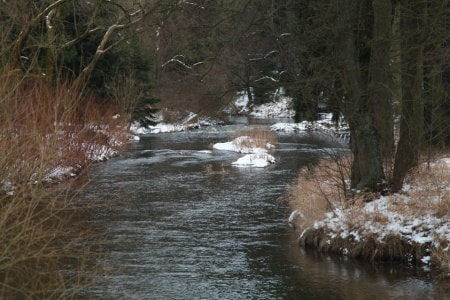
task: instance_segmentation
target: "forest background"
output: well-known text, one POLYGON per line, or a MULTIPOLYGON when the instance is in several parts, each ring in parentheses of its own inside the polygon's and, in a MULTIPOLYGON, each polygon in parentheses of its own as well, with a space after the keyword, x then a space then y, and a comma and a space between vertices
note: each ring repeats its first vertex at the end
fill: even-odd
POLYGON ((321 108, 342 115, 350 123, 354 160, 352 171, 352 187, 374 189, 388 188, 400 190, 406 172, 417 163, 421 150, 447 146, 449 139, 449 106, 448 102, 449 80, 449 6, 448 1, 405 1, 377 0, 354 3, 350 1, 268 1, 78 1, 60 0, 56 1, 3 1, 0 12, 2 25, 1 52, 2 77, 15 75, 56 84, 64 82, 77 90, 80 106, 87 96, 100 103, 116 103, 131 117, 136 107, 162 100, 162 106, 168 108, 167 118, 188 111, 206 115, 216 114, 239 91, 247 91, 251 103, 258 104, 271 100, 270 95, 280 86, 294 99, 297 121, 314 119, 321 108), (398 132, 394 132, 396 121, 400 124, 398 132))

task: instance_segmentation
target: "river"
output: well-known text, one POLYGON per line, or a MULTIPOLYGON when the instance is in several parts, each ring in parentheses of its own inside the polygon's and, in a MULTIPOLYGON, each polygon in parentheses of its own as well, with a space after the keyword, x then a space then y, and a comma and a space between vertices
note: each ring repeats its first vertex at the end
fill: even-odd
POLYGON ((227 141, 237 128, 266 125, 237 124, 204 128, 194 131, 143 136, 139 142, 133 143, 130 150, 109 161, 95 165, 87 174, 90 183, 80 193, 79 200, 92 202, 90 222, 99 229, 108 232, 101 251, 104 256, 102 263, 109 271, 98 277, 94 285, 83 291, 84 296, 99 299, 440 299, 439 286, 420 268, 395 265, 371 264, 304 251, 297 245, 295 232, 288 226, 289 207, 285 200, 285 193, 301 166, 316 162, 326 148, 332 147, 326 139, 306 134, 279 135, 279 144, 273 154, 279 160, 276 164, 265 169, 239 168, 230 165, 240 156, 233 152, 211 151, 213 143, 227 141))

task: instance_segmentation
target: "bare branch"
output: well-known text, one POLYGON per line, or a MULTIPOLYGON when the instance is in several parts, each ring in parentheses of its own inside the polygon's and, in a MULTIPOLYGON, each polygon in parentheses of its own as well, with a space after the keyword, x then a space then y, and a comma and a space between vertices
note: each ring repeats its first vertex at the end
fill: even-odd
POLYGON ((92 13, 91 17, 84 33, 77 37, 67 42, 60 46, 60 49, 63 50, 67 49, 77 44, 92 34, 103 29, 103 27, 97 26, 99 27, 92 28, 94 24, 96 18, 98 14, 101 7, 100 3, 98 3, 95 7, 94 11, 92 13))

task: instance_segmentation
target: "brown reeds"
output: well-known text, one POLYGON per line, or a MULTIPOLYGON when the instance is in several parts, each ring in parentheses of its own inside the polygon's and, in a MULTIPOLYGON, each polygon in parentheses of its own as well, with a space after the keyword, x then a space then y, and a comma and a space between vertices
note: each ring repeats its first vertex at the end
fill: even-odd
POLYGON ((94 256, 90 250, 91 230, 82 227, 78 221, 73 199, 69 194, 69 183, 59 180, 57 185, 48 183, 48 173, 56 167, 63 166, 78 168, 87 165, 90 145, 111 146, 112 142, 110 136, 112 130, 122 135, 127 125, 121 126, 116 119, 107 118, 104 109, 96 107, 93 102, 88 105, 82 102, 67 83, 53 84, 38 78, 10 76, 3 74, 0 81, 0 284, 0 299, 66 299, 75 297, 78 288, 87 283, 88 271, 93 271, 95 264, 91 260, 94 256))
POLYGON ((237 146, 243 148, 256 148, 254 147, 265 149, 271 149, 269 148, 278 144, 277 136, 274 132, 268 129, 262 128, 254 128, 252 129, 241 129, 236 131, 233 136, 233 140, 239 137, 243 137, 245 136, 250 138, 248 139, 240 139, 237 146))
POLYGON ((342 156, 333 160, 323 160, 316 166, 306 166, 300 170, 296 183, 289 188, 288 195, 290 204, 293 209, 299 212, 292 221, 299 230, 302 230, 313 225, 314 222, 324 218, 325 214, 338 206, 344 206, 346 198, 347 185, 346 181, 350 167, 349 158, 346 156, 342 156))
POLYGON ((415 209, 423 209, 428 211, 432 211, 439 216, 446 216, 450 215, 450 192, 448 188, 450 185, 450 166, 440 158, 436 158, 435 162, 429 163, 423 163, 414 169, 410 171, 406 179, 407 184, 412 187, 408 193, 411 199, 414 201, 415 209))

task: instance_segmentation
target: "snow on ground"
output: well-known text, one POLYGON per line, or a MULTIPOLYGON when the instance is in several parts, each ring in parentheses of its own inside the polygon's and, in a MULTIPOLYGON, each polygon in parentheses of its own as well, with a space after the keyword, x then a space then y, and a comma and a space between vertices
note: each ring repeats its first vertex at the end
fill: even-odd
MULTIPOLYGON (((85 142, 80 145, 76 144, 68 145, 85 153, 85 160, 90 163, 105 161, 118 155, 120 149, 124 146, 124 142, 106 129, 104 128, 96 128, 98 129, 91 128, 98 133, 103 133, 108 140, 106 145, 94 142, 85 142)), ((59 182, 65 179, 75 177, 77 173, 79 173, 83 167, 78 164, 72 166, 62 165, 57 165, 47 171, 42 181, 49 183, 54 182, 59 182)))
POLYGON ((304 131, 312 131, 335 132, 344 132, 349 130, 348 125, 341 119, 337 124, 332 121, 332 114, 330 113, 319 114, 319 120, 313 122, 307 121, 303 121, 299 123, 277 123, 271 126, 271 130, 279 132, 292 133, 304 131))
POLYGON ((231 164, 233 165, 243 167, 266 167, 276 162, 275 158, 269 154, 267 149, 274 147, 270 144, 266 144, 266 148, 254 147, 250 146, 255 143, 250 136, 240 136, 232 141, 221 143, 217 143, 213 145, 213 148, 217 150, 227 151, 231 151, 239 153, 247 154, 240 158, 236 161, 231 164))
POLYGON ((66 178, 75 177, 76 175, 76 168, 71 166, 56 166, 56 167, 52 169, 44 176, 43 181, 45 182, 49 182, 60 181, 66 178))
POLYGON ((130 130, 133 134, 138 135, 144 135, 149 134, 160 133, 177 132, 184 131, 187 129, 186 125, 171 124, 159 123, 156 125, 147 127, 143 127, 141 126, 137 123, 133 123, 130 128, 130 130))
MULTIPOLYGON (((317 222, 312 226, 316 229, 324 228, 330 239, 338 237, 345 239, 350 237, 357 242, 363 241, 370 236, 375 237, 381 242, 389 235, 398 236, 410 243, 424 245, 429 249, 435 248, 450 254, 448 242, 450 241, 450 217, 447 212, 450 196, 450 183, 445 180, 449 177, 450 163, 450 158, 443 158, 432 164, 435 169, 429 172, 443 172, 442 177, 430 184, 420 178, 406 185, 406 189, 402 193, 384 196, 360 206, 356 205, 346 208, 339 207, 328 213, 324 219, 317 222)), ((430 264, 430 257, 426 256, 420 260, 425 264, 430 264)))
POLYGON ((191 112, 178 124, 169 124, 161 121, 161 122, 153 126, 143 127, 136 122, 131 125, 130 130, 134 135, 142 135, 164 133, 179 132, 186 131, 203 127, 216 125, 220 123, 219 121, 206 118, 201 118, 196 122, 192 121, 198 117, 198 115, 191 112))
POLYGON ((285 92, 283 88, 278 88, 280 89, 275 90, 272 96, 272 101, 264 104, 251 106, 250 103, 247 91, 239 91, 234 99, 230 105, 222 111, 229 114, 247 114, 253 117, 258 118, 289 118, 294 116, 296 112, 292 109, 293 103, 292 98, 285 96, 285 92))
POLYGON ((291 118, 295 116, 295 112, 292 108, 292 98, 283 96, 280 96, 277 100, 272 102, 256 106, 254 106, 249 114, 250 116, 258 118, 291 118))
POLYGON ((402 204, 407 204, 412 200, 405 196, 397 195, 394 197, 382 197, 367 204, 362 208, 336 209, 332 212, 328 213, 326 219, 314 223, 314 228, 327 228, 328 234, 331 238, 338 237, 345 238, 352 236, 355 241, 360 241, 369 236, 374 235, 381 242, 389 235, 398 235, 407 241, 420 244, 436 244, 435 239, 436 234, 445 240, 450 240, 450 220, 447 218, 442 219, 437 217, 433 214, 427 212, 407 214, 401 211, 397 211, 396 207, 401 200, 402 204))
POLYGON ((252 167, 263 168, 275 163, 276 162, 275 158, 271 155, 266 153, 261 153, 263 154, 248 154, 240 158, 236 161, 231 164, 233 165, 243 167, 252 167))
POLYGON ((224 109, 223 110, 224 113, 229 114, 248 114, 250 111, 248 107, 249 102, 249 98, 247 92, 245 91, 239 91, 236 96, 234 100, 224 109))
MULTIPOLYGON (((221 143, 217 143, 213 145, 213 148, 217 150, 233 151, 235 152, 247 154, 263 154, 267 153, 267 149, 263 148, 247 146, 250 145, 255 144, 250 136, 240 136, 233 140, 233 141, 221 143)), ((267 144, 267 148, 272 148, 273 146, 269 144, 267 144)))

